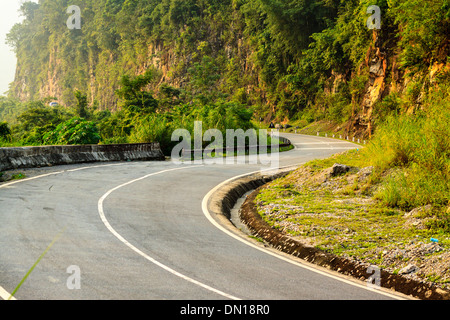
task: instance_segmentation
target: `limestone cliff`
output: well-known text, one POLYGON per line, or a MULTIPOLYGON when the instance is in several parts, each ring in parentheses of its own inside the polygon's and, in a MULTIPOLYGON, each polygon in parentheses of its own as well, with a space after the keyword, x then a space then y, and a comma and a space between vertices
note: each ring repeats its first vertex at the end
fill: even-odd
MULTIPOLYGON (((258 118, 286 123, 304 115, 305 110, 315 109, 315 118, 328 117, 332 108, 351 109, 345 119, 340 118, 348 133, 369 138, 384 108, 394 108, 406 97, 410 102, 401 106, 411 113, 420 106, 420 99, 437 77, 449 67, 445 60, 449 46, 442 46, 442 58, 423 62, 431 67, 427 75, 408 73, 408 68, 401 68, 400 57, 404 48, 399 45, 398 34, 403 30, 395 24, 385 30, 369 32, 363 22, 366 18, 364 1, 335 4, 331 2, 317 4, 318 11, 305 15, 304 0, 282 4, 268 0, 186 1, 173 0, 145 1, 110 0, 86 1, 82 8, 83 22, 81 30, 69 30, 62 22, 68 17, 62 14, 68 2, 43 0, 36 4, 24 6, 25 21, 10 32, 9 40, 15 48, 18 58, 16 77, 9 94, 23 101, 52 97, 66 107, 75 104, 74 91, 79 90, 87 94, 91 106, 114 111, 120 106, 116 92, 123 75, 139 75, 151 68, 157 69, 157 76, 149 89, 156 93, 163 82, 193 94, 205 90, 217 90, 231 99, 256 107, 258 118), (336 107, 333 99, 342 84, 358 83, 346 93, 345 102, 336 107), (362 64, 348 57, 354 55, 363 56, 366 52, 362 64), (399 99, 390 104, 384 99, 396 95, 399 99), (286 22, 296 26, 305 24, 303 29, 287 27, 286 22), (364 12, 360 18, 350 12, 364 12), (307 50, 314 43, 316 50, 307 50)), ((406 8, 392 6, 392 23, 406 8)), ((440 35, 446 41, 445 28, 434 30, 440 35)), ((401 17, 407 25, 410 14, 401 17)), ((442 8, 432 6, 439 13, 442 8)), ((333 110, 339 114, 343 110, 333 110)))

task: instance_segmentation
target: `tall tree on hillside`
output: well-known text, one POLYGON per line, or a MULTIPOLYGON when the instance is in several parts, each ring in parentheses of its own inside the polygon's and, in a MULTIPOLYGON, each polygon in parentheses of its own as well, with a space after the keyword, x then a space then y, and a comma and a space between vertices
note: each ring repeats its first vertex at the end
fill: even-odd
POLYGON ((127 75, 123 76, 121 80, 121 88, 116 91, 116 93, 123 101, 122 107, 126 110, 130 111, 134 113, 147 114, 154 112, 158 106, 158 102, 153 96, 152 92, 145 90, 145 88, 154 78, 154 72, 151 70, 149 70, 142 75, 132 78, 127 75))

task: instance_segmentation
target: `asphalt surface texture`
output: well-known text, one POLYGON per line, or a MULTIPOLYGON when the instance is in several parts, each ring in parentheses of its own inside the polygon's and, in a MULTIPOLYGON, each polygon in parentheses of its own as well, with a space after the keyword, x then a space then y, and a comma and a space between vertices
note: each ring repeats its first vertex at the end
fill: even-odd
MULTIPOLYGON (((402 298, 391 292, 371 288, 365 284, 313 266, 256 244, 252 239, 242 234, 243 242, 224 232, 208 219, 204 204, 205 198, 211 190, 228 179, 265 169, 264 165, 257 163, 210 164, 200 163, 178 163, 169 160, 154 162, 131 162, 73 165, 39 169, 25 179, 0 184, 0 295, 1 299, 34 300, 327 300, 382 300, 402 298)), ((295 149, 279 154, 279 167, 299 165, 311 160, 325 158, 342 151, 362 147, 349 142, 321 137, 288 134, 282 134, 295 144, 295 149)))

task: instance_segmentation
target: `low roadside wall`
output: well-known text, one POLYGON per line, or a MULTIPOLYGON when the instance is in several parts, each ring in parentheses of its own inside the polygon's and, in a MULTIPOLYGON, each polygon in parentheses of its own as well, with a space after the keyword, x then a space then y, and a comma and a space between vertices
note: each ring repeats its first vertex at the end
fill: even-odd
POLYGON ((159 143, 150 143, 146 144, 126 144, 104 145, 87 145, 65 146, 50 146, 26 147, 0 148, 0 171, 3 171, 24 168, 42 167, 56 165, 97 162, 120 161, 147 161, 164 160, 165 158, 160 148, 159 143))

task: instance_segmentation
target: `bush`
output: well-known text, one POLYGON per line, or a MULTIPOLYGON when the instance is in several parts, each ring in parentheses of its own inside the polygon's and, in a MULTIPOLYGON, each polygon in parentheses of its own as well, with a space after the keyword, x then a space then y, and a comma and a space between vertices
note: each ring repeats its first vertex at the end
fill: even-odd
POLYGON ((171 140, 172 131, 174 131, 173 124, 167 116, 155 114, 151 114, 138 121, 135 125, 129 137, 129 142, 134 143, 146 143, 159 142, 162 150, 164 154, 169 155, 172 148, 174 144, 171 140))
POLYGON ((7 122, 0 122, 0 139, 7 140, 10 138, 11 132, 10 128, 9 127, 7 122))
POLYGON ((374 138, 364 151, 372 164, 382 169, 387 169, 394 166, 407 166, 413 159, 415 150, 417 149, 420 138, 420 124, 424 120, 420 120, 416 117, 407 115, 389 116, 384 123, 379 126, 376 130, 374 138))
POLYGON ((430 94, 424 99, 423 110, 414 115, 390 116, 377 130, 373 141, 363 151, 364 157, 373 165, 388 173, 388 169, 394 168, 394 174, 389 174, 385 180, 378 196, 386 205, 408 209, 419 206, 430 204, 440 207, 444 207, 450 204, 450 131, 450 104, 449 95, 445 87, 430 94))
POLYGON ((75 117, 69 120, 58 125, 55 130, 51 131, 44 135, 43 139, 45 144, 81 145, 88 144, 98 144, 100 141, 100 136, 98 130, 96 126, 93 122, 87 121, 82 118, 75 117))
POLYGON ((414 164, 403 170, 390 174, 382 184, 381 188, 376 196, 385 206, 400 208, 406 210, 410 210, 414 208, 430 204, 440 207, 444 207, 448 203, 450 186, 447 179, 446 182, 439 173, 426 170, 414 164))

